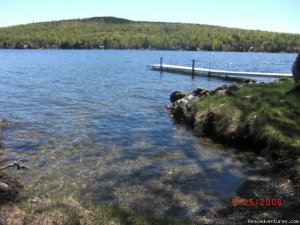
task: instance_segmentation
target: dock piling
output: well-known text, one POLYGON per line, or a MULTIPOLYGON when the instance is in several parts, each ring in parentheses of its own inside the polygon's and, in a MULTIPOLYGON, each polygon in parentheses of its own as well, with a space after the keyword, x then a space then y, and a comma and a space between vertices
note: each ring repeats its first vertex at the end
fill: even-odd
POLYGON ((160 70, 162 71, 163 57, 160 57, 160 70))
POLYGON ((209 67, 207 75, 209 77, 211 77, 211 70, 210 72, 211 67, 211 63, 209 63, 209 67))
POLYGON ((192 74, 194 77, 195 73, 195 60, 192 60, 192 74))

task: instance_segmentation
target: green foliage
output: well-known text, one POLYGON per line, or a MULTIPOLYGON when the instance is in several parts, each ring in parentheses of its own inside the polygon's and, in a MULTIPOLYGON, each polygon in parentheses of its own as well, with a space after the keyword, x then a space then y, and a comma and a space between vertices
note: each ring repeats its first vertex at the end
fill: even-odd
POLYGON ((295 34, 268 32, 230 28, 214 26, 191 24, 168 23, 138 22, 112 17, 95 17, 89 19, 69 20, 22 25, 0 28, 0 48, 23 48, 25 44, 29 48, 51 48, 74 49, 95 49, 99 48, 112 49, 166 49, 171 50, 180 49, 189 50, 244 51, 292 52, 300 51, 300 34, 295 34))

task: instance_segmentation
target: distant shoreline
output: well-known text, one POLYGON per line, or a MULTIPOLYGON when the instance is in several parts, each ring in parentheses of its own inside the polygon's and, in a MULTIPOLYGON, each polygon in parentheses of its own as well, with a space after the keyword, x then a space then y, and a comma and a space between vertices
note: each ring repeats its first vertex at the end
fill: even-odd
POLYGON ((141 22, 131 21, 126 19, 111 17, 95 17, 93 18, 34 23, 0 28, 0 48, 30 48, 37 49, 41 48, 66 49, 139 49, 172 50, 213 51, 262 52, 298 52, 300 49, 300 34, 283 33, 223 27, 219 26, 181 23, 141 22))
POLYGON ((113 49, 115 48, 109 49, 96 49, 98 48, 92 49, 87 48, 77 49, 66 49, 58 48, 54 49, 48 48, 29 48, 25 49, 21 48, 0 48, 0 50, 19 50, 23 51, 40 50, 64 50, 80 50, 99 51, 110 51, 114 50, 119 51, 172 51, 177 52, 175 51, 181 52, 179 51, 192 52, 210 52, 215 53, 213 52, 232 53, 259 53, 278 54, 297 54, 297 52, 266 52, 268 51, 262 52, 254 52, 250 51, 246 52, 232 51, 219 51, 195 50, 188 50, 180 49, 176 50, 172 49, 113 49))

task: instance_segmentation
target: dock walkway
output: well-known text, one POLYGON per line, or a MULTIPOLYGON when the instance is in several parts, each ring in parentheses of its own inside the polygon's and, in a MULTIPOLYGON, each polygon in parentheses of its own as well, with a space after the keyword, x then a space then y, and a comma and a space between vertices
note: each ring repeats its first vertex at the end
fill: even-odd
POLYGON ((234 71, 218 70, 214 69, 200 68, 196 68, 192 67, 182 66, 163 64, 151 64, 146 67, 153 70, 155 70, 164 71, 174 73, 184 74, 188 74, 198 76, 203 76, 224 77, 230 77, 228 76, 244 78, 245 77, 257 77, 270 78, 274 78, 291 77, 292 75, 293 74, 284 73, 280 73, 258 72, 252 72, 234 71))

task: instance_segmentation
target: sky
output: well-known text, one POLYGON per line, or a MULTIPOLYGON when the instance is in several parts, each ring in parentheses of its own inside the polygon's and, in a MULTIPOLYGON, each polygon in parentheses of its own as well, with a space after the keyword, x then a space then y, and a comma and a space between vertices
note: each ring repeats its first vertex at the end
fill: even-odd
POLYGON ((261 30, 280 32, 296 33, 300 34, 300 0, 104 0, 23 0, 0 0, 0 27, 37 22, 42 22, 59 20, 107 16, 111 16, 129 19, 139 21, 150 21, 173 22, 204 24, 215 25, 248 29, 261 30))

